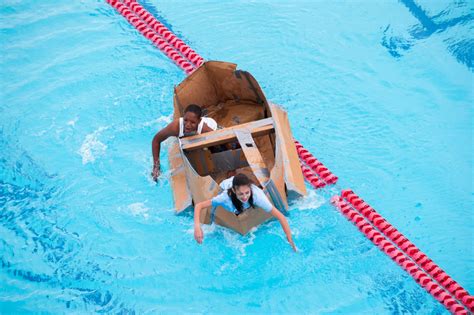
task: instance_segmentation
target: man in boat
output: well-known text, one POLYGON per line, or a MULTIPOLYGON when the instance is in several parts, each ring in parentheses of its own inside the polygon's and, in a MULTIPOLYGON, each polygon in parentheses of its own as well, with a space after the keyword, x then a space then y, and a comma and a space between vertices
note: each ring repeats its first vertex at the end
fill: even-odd
POLYGON ((191 104, 186 107, 183 117, 173 121, 155 135, 152 141, 153 168, 152 177, 155 182, 160 174, 160 144, 169 137, 174 136, 180 138, 212 131, 217 129, 217 123, 214 119, 207 117, 202 117, 202 111, 201 107, 195 104, 191 104))

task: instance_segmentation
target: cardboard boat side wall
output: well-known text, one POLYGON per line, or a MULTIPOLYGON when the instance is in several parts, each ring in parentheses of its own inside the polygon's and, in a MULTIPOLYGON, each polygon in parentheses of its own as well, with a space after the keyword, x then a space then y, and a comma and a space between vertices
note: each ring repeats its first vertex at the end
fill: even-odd
POLYGON ((277 141, 280 141, 281 145, 280 144, 278 152, 283 157, 284 181, 286 184, 288 199, 294 199, 306 195, 307 193, 303 175, 299 163, 299 159, 294 142, 288 118, 287 113, 277 105, 272 103, 270 107, 275 124, 275 129, 277 136, 277 141))
MULTIPOLYGON (((219 190, 219 186, 217 184, 212 178, 211 176, 201 176, 195 171, 186 158, 183 159, 187 183, 187 187, 189 188, 193 202, 196 204, 203 201, 211 199, 218 194, 219 190)), ((203 212, 202 210, 200 220, 203 223, 209 224, 210 220, 210 209, 206 208, 203 212)), ((180 147, 181 155, 184 156, 184 153, 180 147)))
POLYGON ((188 186, 185 174, 185 167, 179 147, 178 143, 178 139, 174 138, 169 148, 168 154, 171 172, 171 188, 172 188, 175 205, 176 213, 180 213, 188 209, 192 208, 192 197, 191 192, 188 186))
MULTIPOLYGON (((273 167, 270 172, 270 179, 276 187, 280 195, 283 202, 283 210, 282 207, 276 207, 284 213, 287 212, 288 207, 288 203, 287 196, 285 191, 284 172, 284 166, 283 159, 281 153, 281 142, 277 134, 275 138, 276 143, 275 156, 275 163, 273 167)), ((275 203, 271 198, 270 200, 275 204, 275 203)))

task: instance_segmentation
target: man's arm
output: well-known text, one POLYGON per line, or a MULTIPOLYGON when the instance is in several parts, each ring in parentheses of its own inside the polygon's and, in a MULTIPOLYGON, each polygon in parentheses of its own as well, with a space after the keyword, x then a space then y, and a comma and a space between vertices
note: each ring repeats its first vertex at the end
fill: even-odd
POLYGON ((179 120, 175 120, 169 124, 155 135, 152 141, 153 168, 152 175, 154 181, 156 181, 158 176, 160 175, 160 146, 162 142, 171 136, 178 136, 179 132, 179 120))

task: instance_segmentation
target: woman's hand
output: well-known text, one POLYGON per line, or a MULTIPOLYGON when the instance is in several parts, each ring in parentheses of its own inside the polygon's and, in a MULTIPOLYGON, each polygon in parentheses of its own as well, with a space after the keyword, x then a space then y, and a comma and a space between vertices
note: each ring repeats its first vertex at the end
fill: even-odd
POLYGON ((200 220, 201 210, 204 208, 210 207, 212 202, 212 200, 210 199, 199 203, 195 206, 194 213, 194 237, 197 242, 197 243, 201 244, 203 240, 204 236, 201 226, 200 220))
POLYGON ((151 174, 154 181, 156 182, 160 174, 160 164, 158 163, 154 165, 153 170, 151 174))
POLYGON ((298 252, 298 251, 292 239, 288 239, 288 241, 290 244, 294 252, 298 252))
POLYGON ((197 242, 197 243, 202 244, 203 239, 204 237, 202 229, 200 226, 195 226, 194 231, 194 237, 197 242))

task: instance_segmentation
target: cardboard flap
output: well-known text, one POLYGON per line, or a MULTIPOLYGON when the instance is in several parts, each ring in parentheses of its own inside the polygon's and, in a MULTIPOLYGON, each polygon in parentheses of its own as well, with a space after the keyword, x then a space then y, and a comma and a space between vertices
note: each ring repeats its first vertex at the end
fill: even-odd
POLYGON ((192 207, 192 201, 191 192, 188 186, 185 174, 185 167, 179 147, 178 140, 173 138, 172 142, 173 141, 169 148, 169 152, 168 156, 170 165, 171 173, 171 186, 173 193, 175 204, 176 213, 180 213, 189 208, 192 207))
POLYGON ((302 196, 307 194, 303 176, 299 162, 299 158, 297 153, 286 112, 276 105, 271 103, 270 106, 272 116, 275 122, 275 129, 278 141, 280 141, 279 149, 283 157, 286 157, 283 159, 284 179, 287 186, 288 195, 295 194, 298 196, 302 196))
POLYGON ((221 207, 217 207, 214 222, 219 225, 229 228, 243 235, 247 234, 252 228, 257 226, 261 224, 272 217, 272 215, 259 208, 250 208, 246 210, 238 216, 226 210, 221 207))
POLYGON ((233 130, 236 136, 244 154, 247 161, 253 173, 259 182, 259 184, 263 187, 269 178, 270 174, 262 157, 259 150, 256 145, 254 141, 250 132, 244 129, 233 130))

